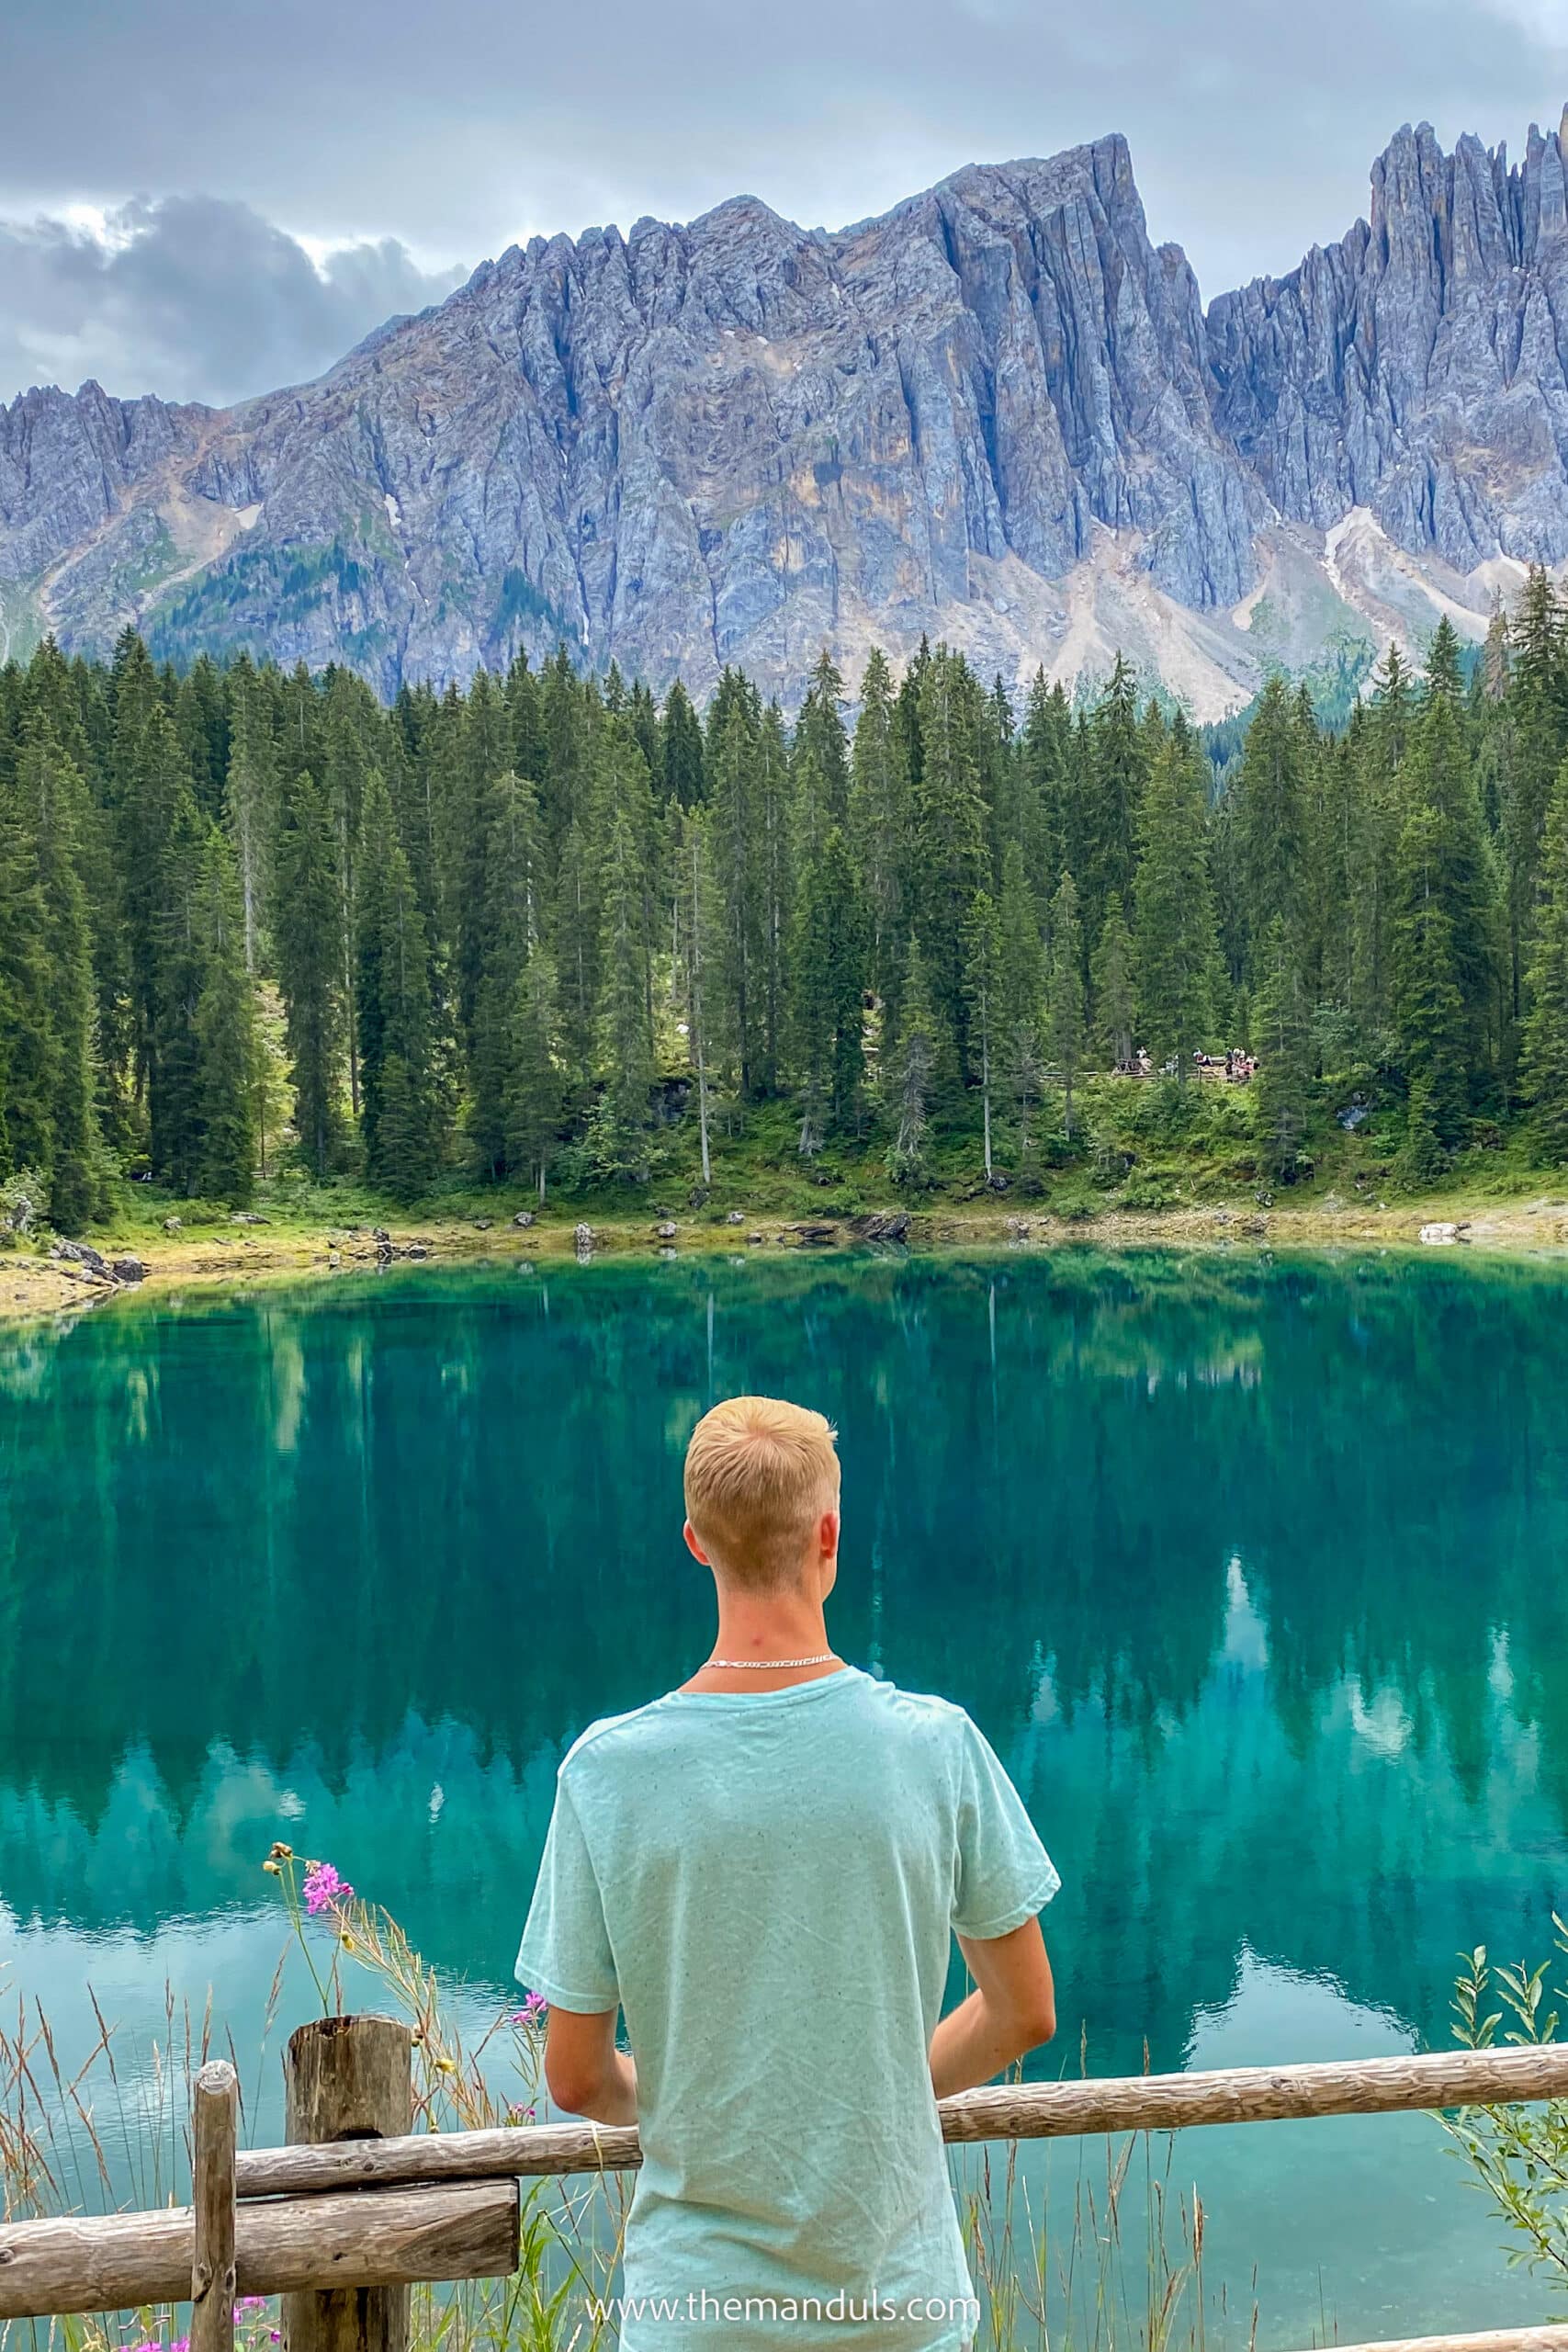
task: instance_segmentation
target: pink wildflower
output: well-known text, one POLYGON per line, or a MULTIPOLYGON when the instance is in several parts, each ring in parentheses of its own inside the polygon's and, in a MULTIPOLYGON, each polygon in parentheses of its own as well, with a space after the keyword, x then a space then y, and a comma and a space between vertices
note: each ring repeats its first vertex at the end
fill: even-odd
POLYGON ((547 2002, 543 1995, 531 1991, 527 1994, 523 2007, 513 2013, 511 2021, 514 2026, 532 2027, 540 2023, 547 2007, 547 2002))
POLYGON ((336 1869, 329 1862, 312 1861, 308 1866, 304 1875, 303 1887, 307 1913, 313 1917, 346 1901, 354 1895, 353 1886, 341 1878, 336 1869))
POLYGON ((265 2308, 266 2298, 255 2295, 239 2297, 234 2303, 233 2316, 237 2322, 265 2308))

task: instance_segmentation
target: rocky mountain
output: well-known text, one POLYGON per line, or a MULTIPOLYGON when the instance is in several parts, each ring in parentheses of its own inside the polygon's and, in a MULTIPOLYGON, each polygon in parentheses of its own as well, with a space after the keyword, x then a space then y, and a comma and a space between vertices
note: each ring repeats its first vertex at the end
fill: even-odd
POLYGON ((282 662, 348 660, 383 690, 554 648, 663 684, 679 667, 700 692, 731 662, 792 695, 826 642, 852 676, 873 641, 897 654, 941 635, 1009 677, 1095 674, 1121 646, 1205 717, 1245 700, 1268 662, 1359 670, 1391 634, 1417 643, 1445 610, 1472 636, 1531 562, 1568 559, 1568 114, 1556 136, 1532 130, 1522 165, 1467 137, 1447 156, 1428 128, 1401 130, 1372 172, 1371 217, 1290 274, 1203 303, 1180 248, 1151 245, 1125 141, 1113 136, 1051 160, 969 167, 884 216, 834 233, 802 231, 745 197, 682 227, 649 220, 510 249, 435 310, 389 322, 319 381, 221 410, 35 390, 0 411, 0 654, 52 628, 67 645, 101 650, 134 617, 164 655, 265 649, 282 662))

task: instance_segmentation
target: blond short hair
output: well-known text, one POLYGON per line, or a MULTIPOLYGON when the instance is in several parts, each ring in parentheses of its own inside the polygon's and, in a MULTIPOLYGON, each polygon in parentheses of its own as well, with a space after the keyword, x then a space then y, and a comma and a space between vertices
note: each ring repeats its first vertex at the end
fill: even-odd
POLYGON ((816 1524, 838 1501, 840 1473, 833 1427, 821 1413, 785 1401, 742 1396, 721 1402, 700 1419, 689 1443, 683 1470, 687 1518, 701 1544, 722 1573, 736 1582, 764 1589, 792 1581, 801 1567, 816 1524))

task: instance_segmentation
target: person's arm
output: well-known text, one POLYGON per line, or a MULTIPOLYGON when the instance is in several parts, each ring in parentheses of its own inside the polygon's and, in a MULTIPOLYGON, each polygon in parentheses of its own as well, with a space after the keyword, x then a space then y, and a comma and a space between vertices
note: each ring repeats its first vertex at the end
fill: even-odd
POLYGON ((551 2006, 547 2016, 545 2063, 546 2082, 552 2100, 565 2111, 611 2126, 632 2126, 637 2121, 635 2062, 615 2047, 616 2010, 583 2014, 551 2006))
POLYGON ((1055 1985, 1037 1917, 1008 1933, 984 1940, 959 1936, 960 1947, 976 1989, 939 2023, 929 2050, 934 2094, 941 2099, 987 2082, 1031 2050, 1051 2040, 1055 2030, 1055 1985))

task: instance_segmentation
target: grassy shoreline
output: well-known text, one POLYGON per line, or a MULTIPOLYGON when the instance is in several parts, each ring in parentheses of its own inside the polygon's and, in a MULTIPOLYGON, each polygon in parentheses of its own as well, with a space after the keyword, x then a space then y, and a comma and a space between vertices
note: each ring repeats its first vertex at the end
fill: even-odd
POLYGON ((1476 1193, 1383 1204, 1318 1199, 1262 1208, 1199 1204, 1144 1214, 1111 1205, 1091 1219, 1066 1219, 1030 1201, 938 1202, 912 1209, 891 1200, 880 1215, 908 1217, 908 1232, 893 1243, 866 1229, 868 1216, 800 1208, 715 1212, 601 1216, 580 1204, 551 1204, 524 1229, 508 1215, 461 1214, 449 1206, 354 1221, 279 1212, 259 1224, 202 1222, 171 1234, 121 1217, 93 1232, 90 1245, 107 1260, 133 1255, 145 1270, 140 1283, 104 1283, 85 1267, 24 1247, 0 1254, 0 1327, 79 1311, 126 1298, 368 1271, 381 1262, 575 1261, 577 1227, 591 1227, 593 1257, 773 1256, 897 1247, 918 1255, 999 1250, 1173 1248, 1206 1250, 1421 1250, 1437 1246, 1489 1255, 1568 1256, 1568 1194, 1546 1193, 1526 1201, 1476 1193), (1422 1243, 1423 1227, 1457 1227, 1453 1243, 1422 1243))

